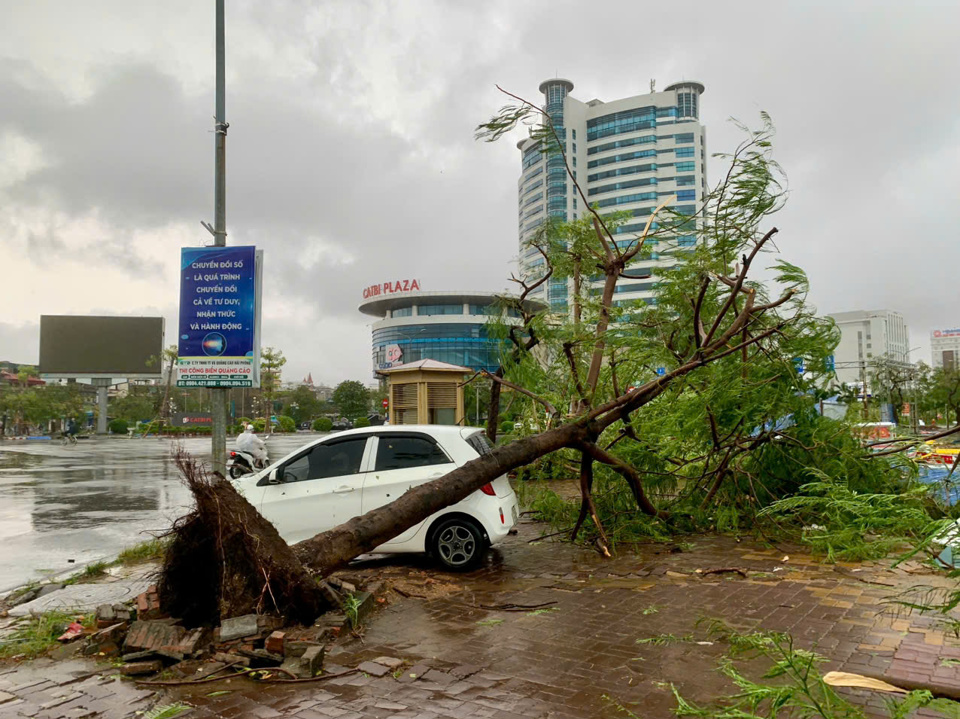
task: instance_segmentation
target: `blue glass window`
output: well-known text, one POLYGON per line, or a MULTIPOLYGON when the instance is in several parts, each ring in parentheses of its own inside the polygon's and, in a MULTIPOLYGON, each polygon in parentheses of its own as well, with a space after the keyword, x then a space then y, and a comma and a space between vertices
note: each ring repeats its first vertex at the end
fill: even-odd
POLYGON ((687 161, 683 162, 678 162, 674 165, 677 172, 690 172, 695 170, 695 162, 687 161))
POLYGON ((696 185, 695 176, 680 176, 676 178, 676 182, 677 186, 691 186, 696 185))
POLYGON ((522 163, 524 171, 525 170, 538 162, 541 158, 541 152, 540 145, 538 142, 536 145, 524 151, 522 163))
POLYGON ((679 144, 684 143, 682 144, 693 143, 694 141, 694 133, 683 133, 674 135, 675 142, 679 144))
POLYGON ((597 201, 596 205, 599 207, 604 207, 616 205, 626 204, 643 201, 656 200, 657 196, 657 192, 648 192, 639 194, 620 196, 622 197, 610 198, 597 201))
POLYGON ((642 165, 635 165, 588 175, 588 182, 592 182, 610 177, 635 174, 657 170, 658 165, 654 163, 649 163, 642 165))
POLYGON ((675 153, 677 158, 694 157, 695 155, 695 148, 685 148, 676 148, 675 153))
POLYGON ((615 289, 615 293, 635 292, 652 290, 656 288, 657 282, 646 282, 644 283, 618 284, 615 289))
POLYGON ((656 126, 656 107, 650 106, 612 114, 592 119, 587 121, 588 142, 604 137, 636 131, 642 129, 652 128, 656 126))
POLYGON ((678 113, 678 109, 675 107, 662 107, 656 109, 656 115, 658 119, 664 117, 676 117, 678 113))
POLYGON ((676 238, 678 246, 683 247, 687 247, 696 245, 696 237, 692 235, 688 235, 686 236, 680 236, 676 238))
POLYGON ((696 190, 681 190, 676 193, 678 201, 694 201, 696 198, 696 190))
POLYGON ((677 96, 679 113, 679 117, 694 118, 698 118, 698 93, 689 91, 687 92, 678 92, 677 96))
POLYGON ((588 168, 592 168, 602 166, 609 164, 647 157, 656 156, 657 150, 642 150, 621 154, 600 159, 594 160, 588 162, 588 168))
POLYGON ((443 315, 463 314, 463 304, 435 304, 433 305, 419 305, 418 310, 418 315, 422 316, 443 315))
POLYGON ((644 136, 620 140, 588 148, 587 154, 590 155, 609 150, 641 144, 655 143, 658 139, 654 134, 644 136))
POLYGON ((525 195, 543 186, 543 179, 541 178, 535 183, 529 186, 524 188, 523 193, 525 195))
POLYGON ((406 307, 394 309, 391 313, 391 317, 395 318, 402 317, 412 316, 413 306, 408 306, 410 307, 406 307))
POLYGON ((635 187, 653 185, 657 184, 657 178, 653 177, 651 178, 644 178, 615 183, 588 189, 588 195, 602 194, 613 191, 624 189, 629 189, 635 187))

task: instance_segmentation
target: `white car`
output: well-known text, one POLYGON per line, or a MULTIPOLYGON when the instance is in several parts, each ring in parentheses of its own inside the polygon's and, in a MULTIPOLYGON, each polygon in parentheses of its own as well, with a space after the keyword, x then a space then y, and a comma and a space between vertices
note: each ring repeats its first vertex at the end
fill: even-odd
MULTIPOLYGON (((238 490, 277 528, 283 539, 292 545, 393 501, 413 487, 438 478, 491 450, 491 445, 481 429, 437 425, 398 425, 371 427, 340 432, 307 444, 266 468, 233 480, 238 490)), ((501 476, 456 504, 441 510, 375 549, 375 553, 428 552, 447 569, 462 570, 478 566, 489 546, 503 540, 519 518, 518 500, 506 476, 501 476)))

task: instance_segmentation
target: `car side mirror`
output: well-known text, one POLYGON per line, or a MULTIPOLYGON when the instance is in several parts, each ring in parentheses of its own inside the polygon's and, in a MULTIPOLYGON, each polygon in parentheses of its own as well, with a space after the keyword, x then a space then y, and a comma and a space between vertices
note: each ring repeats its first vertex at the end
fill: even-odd
POLYGON ((273 485, 280 484, 284 482, 284 469, 282 466, 277 468, 270 473, 268 477, 268 483, 273 485))

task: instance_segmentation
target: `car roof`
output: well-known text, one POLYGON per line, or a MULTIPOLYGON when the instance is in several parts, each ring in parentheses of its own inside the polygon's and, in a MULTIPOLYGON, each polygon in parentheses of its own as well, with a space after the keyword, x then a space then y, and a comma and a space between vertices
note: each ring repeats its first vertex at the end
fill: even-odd
POLYGON ((415 432, 422 432, 438 437, 460 437, 463 430, 470 430, 483 431, 479 427, 464 427, 456 425, 402 424, 404 425, 380 425, 341 431, 332 433, 339 437, 345 436, 371 434, 415 432))

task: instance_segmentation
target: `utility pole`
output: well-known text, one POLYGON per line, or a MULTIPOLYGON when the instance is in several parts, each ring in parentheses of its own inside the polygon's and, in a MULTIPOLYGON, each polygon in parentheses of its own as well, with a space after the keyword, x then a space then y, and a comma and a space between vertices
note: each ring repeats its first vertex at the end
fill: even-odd
MULTIPOLYGON (((229 126, 225 119, 225 65, 224 0, 216 0, 216 79, 215 122, 215 168, 214 247, 226 247, 226 170, 225 163, 227 130, 229 126)), ((213 388, 211 401, 212 427, 212 459, 213 471, 226 477, 226 397, 228 390, 224 388, 213 388)))

